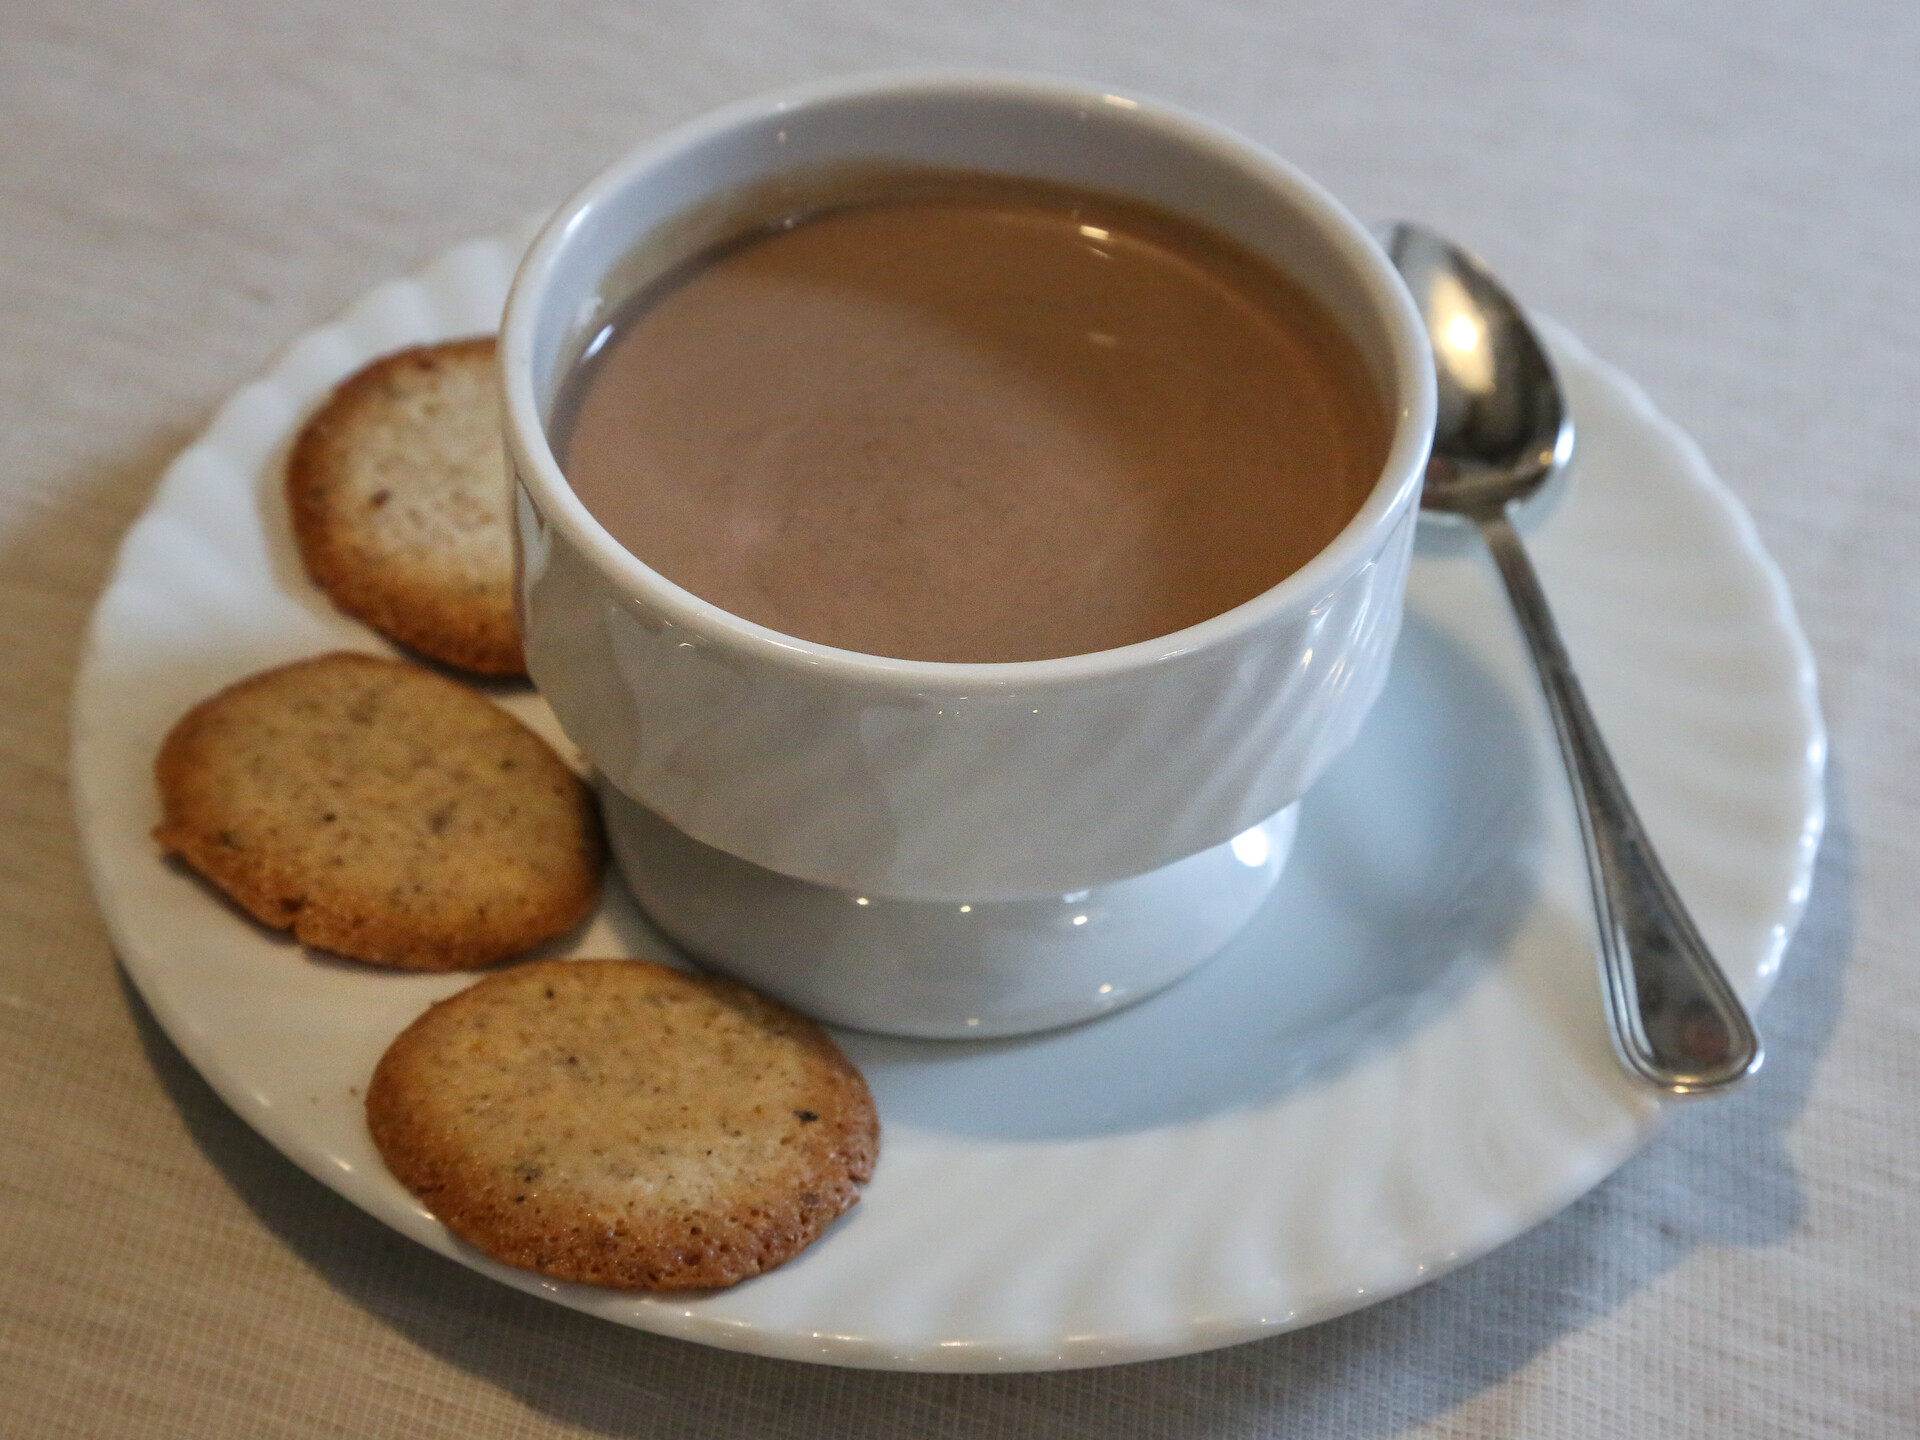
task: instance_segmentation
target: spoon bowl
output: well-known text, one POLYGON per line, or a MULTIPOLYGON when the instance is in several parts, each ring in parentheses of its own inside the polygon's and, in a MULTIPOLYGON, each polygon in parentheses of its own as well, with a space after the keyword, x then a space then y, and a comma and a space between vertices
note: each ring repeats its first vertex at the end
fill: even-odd
POLYGON ((1426 510, 1466 515, 1530 498, 1563 468, 1572 455, 1575 429, 1549 356, 1515 302, 1479 261, 1425 228, 1402 222, 1381 228, 1379 239, 1418 303, 1433 348, 1438 402, 1435 439, 1421 504, 1426 510))
POLYGON ((1758 1069, 1763 1054, 1751 1020, 1702 938, 1660 862, 1609 755, 1551 615, 1545 594, 1510 519, 1509 507, 1537 493, 1571 458, 1575 430, 1551 361, 1519 306, 1479 262, 1432 231, 1404 222, 1381 228, 1378 238, 1406 282, 1429 334, 1438 382, 1438 419, 1422 500, 1423 511, 1459 516, 1476 525, 1500 572, 1542 687, 1570 782, 1591 883, 1601 977, 1614 1049, 1631 1074, 1674 1095, 1704 1094, 1727 1089, 1758 1069))

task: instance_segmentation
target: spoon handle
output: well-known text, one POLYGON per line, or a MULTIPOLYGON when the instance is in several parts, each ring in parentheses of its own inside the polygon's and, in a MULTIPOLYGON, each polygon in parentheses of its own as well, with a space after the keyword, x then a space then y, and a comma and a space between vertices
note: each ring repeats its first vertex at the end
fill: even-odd
POLYGON ((1555 625, 1535 571, 1503 507, 1473 516, 1506 585, 1542 686, 1568 773, 1587 859, 1598 928, 1601 973, 1613 1041, 1628 1070, 1674 1094, 1697 1094, 1730 1087, 1758 1068, 1763 1057, 1759 1039, 1739 999, 1700 936, 1658 858, 1608 752, 1555 625))

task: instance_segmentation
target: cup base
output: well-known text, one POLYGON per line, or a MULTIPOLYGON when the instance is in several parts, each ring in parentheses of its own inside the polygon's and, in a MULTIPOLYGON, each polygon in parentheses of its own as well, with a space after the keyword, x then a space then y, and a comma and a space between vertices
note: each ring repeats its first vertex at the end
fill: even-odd
POLYGON ((670 939, 706 963, 827 1023, 896 1036, 953 1039, 1014 1036, 1084 1021, 1136 1003, 1188 974, 1226 945, 1263 904, 1279 880, 1297 828, 1297 802, 1228 842, 1150 872, 1067 894, 968 903, 867 895, 794 879, 697 842, 602 779, 599 787, 614 859, 641 907, 670 939))

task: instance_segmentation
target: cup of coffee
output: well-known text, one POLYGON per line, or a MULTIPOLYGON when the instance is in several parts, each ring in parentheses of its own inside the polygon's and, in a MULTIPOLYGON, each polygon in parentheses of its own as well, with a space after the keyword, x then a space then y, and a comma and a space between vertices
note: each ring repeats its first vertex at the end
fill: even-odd
POLYGON ((521 626, 531 675, 598 772, 616 859, 650 917, 695 955, 828 1021, 922 1037, 1005 1035, 1086 1019, 1170 984, 1224 945, 1271 893, 1290 843, 1297 799, 1353 737, 1384 682, 1396 635, 1435 403, 1425 332, 1393 269, 1354 219, 1302 174, 1247 141, 1175 109, 1073 83, 995 75, 911 72, 812 85, 728 108, 642 145, 565 204, 531 248, 509 296, 501 343, 508 455, 515 478, 521 626))

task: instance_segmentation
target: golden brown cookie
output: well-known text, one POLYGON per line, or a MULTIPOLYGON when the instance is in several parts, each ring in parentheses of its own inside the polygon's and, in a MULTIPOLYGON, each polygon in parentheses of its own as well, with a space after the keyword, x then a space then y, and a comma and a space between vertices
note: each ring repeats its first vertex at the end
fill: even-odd
POLYGON ((601 867, 601 835, 590 792, 542 739, 481 695, 417 664, 338 652, 275 669, 240 682, 196 706, 168 734, 155 765, 164 814, 154 838, 217 885, 253 917, 319 948, 402 970, 449 970, 487 965, 572 929, 595 905, 601 867))
POLYGON ((429 1009, 394 1041, 375 1069, 366 1100, 370 1132, 388 1167, 452 1232, 500 1262, 557 1278, 626 1289, 715 1288, 757 1275, 793 1257, 856 1201, 878 1155, 878 1122, 865 1081, 818 1025, 737 984, 641 961, 538 961, 498 973, 429 1009))
POLYGON ((490 337, 417 347, 379 359, 343 383, 302 432, 287 463, 287 492, 295 536, 307 570, 340 609, 429 658, 486 675, 521 674, 526 667, 514 615, 510 495, 503 454, 494 364, 495 341, 490 337))

